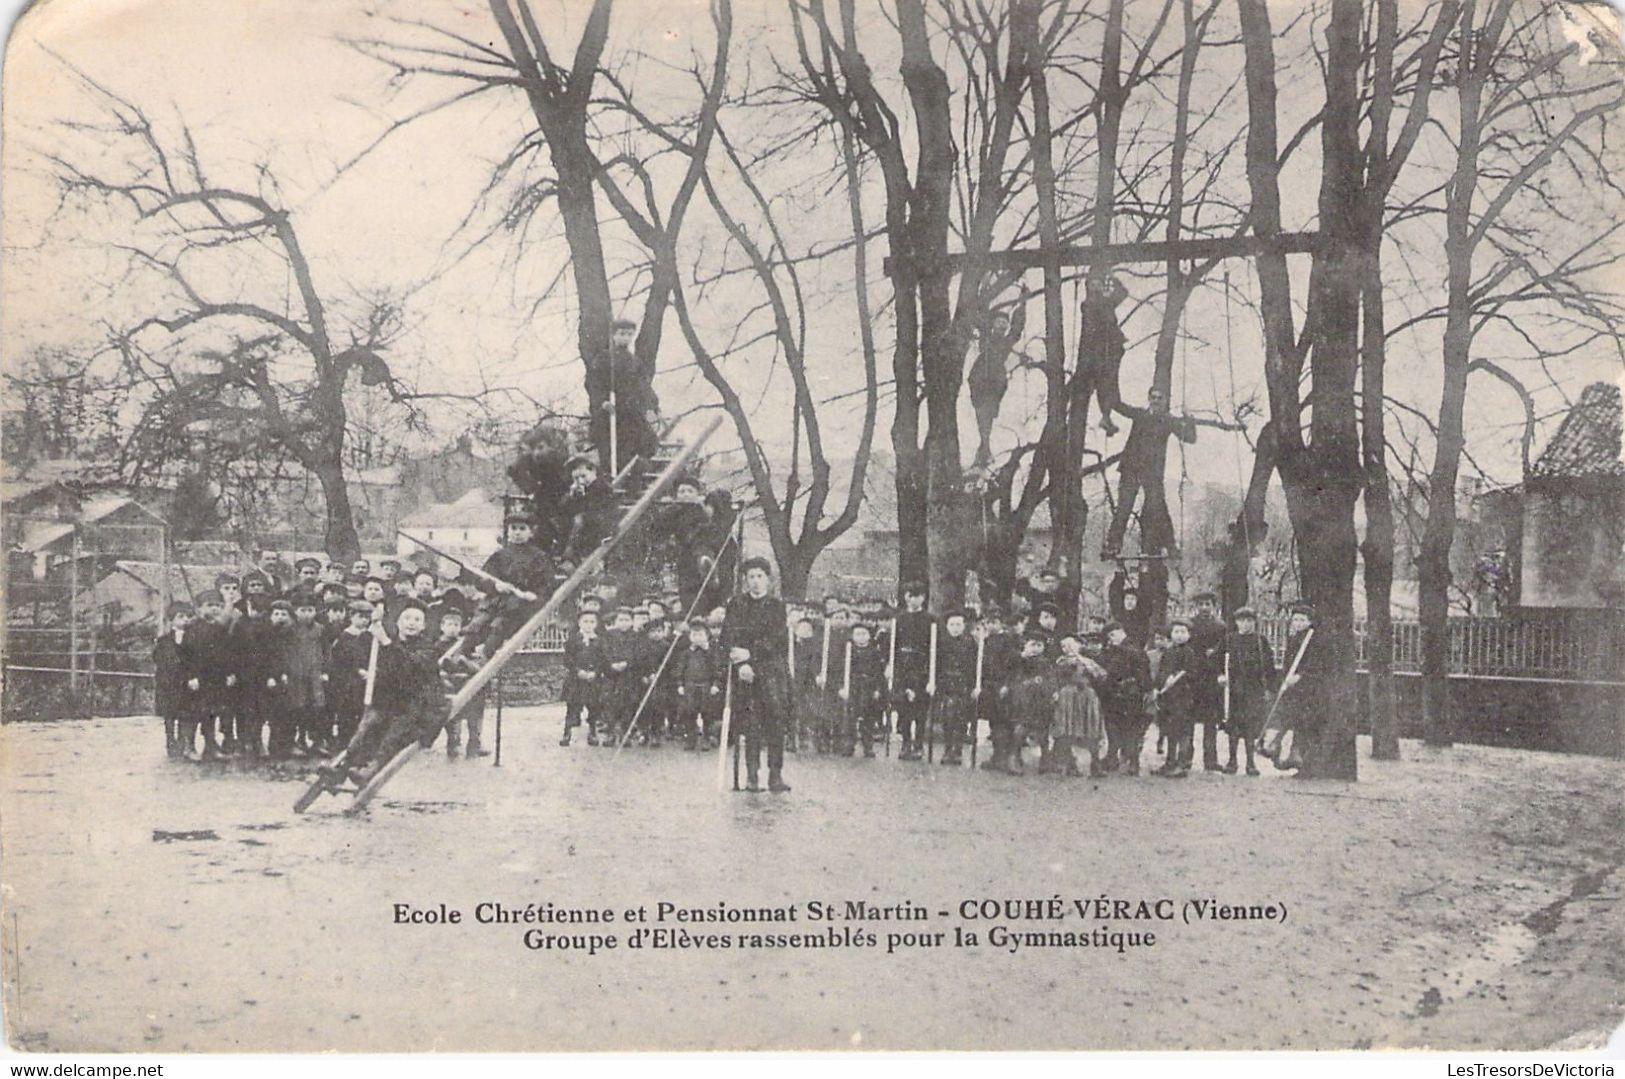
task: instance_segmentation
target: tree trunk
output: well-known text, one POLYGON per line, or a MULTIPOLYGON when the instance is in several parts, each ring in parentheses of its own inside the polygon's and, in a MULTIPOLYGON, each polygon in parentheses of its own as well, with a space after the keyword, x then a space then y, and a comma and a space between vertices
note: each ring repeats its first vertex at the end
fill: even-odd
POLYGON ((313 470, 323 493, 326 512, 326 522, 324 544, 328 559, 344 563, 352 562, 361 556, 361 548, 342 464, 336 459, 321 463, 313 470))
POLYGON ((951 275, 946 264, 954 166, 954 147, 948 77, 932 55, 922 0, 900 0, 896 9, 902 48, 901 73, 914 113, 918 156, 909 201, 909 226, 919 308, 919 365, 928 423, 922 456, 926 502, 926 569, 933 605, 957 605, 962 596, 967 546, 963 541, 964 499, 957 414, 965 348, 952 320, 951 275))
MULTIPOLYGON (((1472 266, 1474 253, 1472 204, 1478 185, 1478 159, 1482 134, 1479 116, 1485 75, 1469 45, 1464 45, 1456 83, 1460 124, 1456 169, 1446 189, 1445 237, 1447 306, 1442 345, 1443 381, 1436 432, 1435 455, 1429 478, 1427 516, 1418 557, 1419 614, 1422 644, 1423 738, 1429 746, 1446 747, 1453 743, 1453 721, 1449 705, 1450 628, 1449 621, 1450 552, 1455 530, 1455 490, 1465 441, 1463 419, 1472 337, 1472 266)), ((1462 26, 1473 27, 1474 4, 1467 4, 1462 26)))
MULTIPOLYGON (((614 306, 603 251, 595 192, 596 163, 587 140, 586 127, 591 84, 604 43, 609 18, 610 0, 596 0, 578 46, 569 86, 559 88, 556 74, 546 79, 508 0, 489 0, 489 6, 523 79, 523 89, 548 146, 557 179, 556 196, 571 260, 578 312, 578 348, 583 364, 590 413, 596 415, 607 401, 610 390, 608 374, 614 306), (579 71, 586 85, 574 85, 579 71)), ((610 446, 598 446, 602 470, 607 473, 610 461, 610 446)), ((519 14, 535 29, 525 0, 519 0, 519 14)))
POLYGON ((1393 634, 1391 608, 1395 553, 1395 526, 1386 460, 1385 401, 1385 328, 1380 250, 1380 224, 1375 236, 1369 236, 1363 287, 1362 394, 1365 536, 1361 549, 1367 614, 1365 641, 1369 724, 1372 738, 1372 757, 1381 760, 1398 760, 1400 755, 1392 651, 1393 634))

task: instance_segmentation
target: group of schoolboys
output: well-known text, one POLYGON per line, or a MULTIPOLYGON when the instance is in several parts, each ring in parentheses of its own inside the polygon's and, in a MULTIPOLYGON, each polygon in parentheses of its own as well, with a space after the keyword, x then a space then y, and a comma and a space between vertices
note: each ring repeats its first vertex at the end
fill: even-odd
MULTIPOLYGON (((1278 694, 1319 672, 1318 649, 1308 648, 1297 672, 1283 670, 1251 607, 1237 608, 1227 629, 1217 616, 1217 596, 1206 592, 1195 597, 1196 612, 1136 639, 1123 623, 1085 614, 1078 630, 1064 629, 1062 605, 1046 601, 1031 605, 1008 621, 995 609, 928 614, 923 584, 904 585, 902 609, 866 619, 834 597, 825 600, 821 619, 808 610, 792 622, 792 695, 798 740, 818 752, 873 757, 877 736, 889 738, 893 722, 901 738, 900 760, 922 760, 927 740, 941 739, 940 764, 961 765, 982 719, 989 723, 992 751, 983 769, 1021 774, 1024 748, 1038 748, 1039 770, 1082 774, 1074 770, 1061 716, 1069 672, 1085 671, 1078 688, 1090 695, 1099 717, 1099 743, 1080 747, 1091 757, 1089 775, 1139 775, 1148 733, 1154 723, 1163 760, 1151 774, 1182 779, 1192 771, 1199 727, 1203 770, 1236 775, 1244 752, 1246 775, 1259 775, 1256 758, 1265 720, 1278 694), (1220 764, 1221 738, 1228 740, 1228 760, 1220 764)), ((1294 603, 1284 664, 1298 653, 1314 620, 1312 606, 1294 603)), ((1297 750, 1275 761, 1278 768, 1298 768, 1297 750)), ((1281 723, 1290 723, 1293 702, 1283 699, 1281 723)))
POLYGON ((586 724, 586 744, 614 746, 635 736, 637 744, 657 747, 669 739, 691 750, 715 744, 725 695, 727 666, 720 644, 725 615, 723 606, 684 621, 676 595, 664 595, 633 604, 609 606, 594 592, 580 599, 573 628, 564 644, 564 726, 559 745, 570 746, 577 729, 586 724))
POLYGON ((293 574, 279 574, 275 552, 265 552, 258 568, 242 575, 222 574, 190 603, 174 603, 155 649, 157 712, 164 719, 167 750, 172 757, 206 761, 232 757, 275 760, 332 755, 343 749, 350 769, 387 756, 416 737, 432 740, 445 730, 448 756, 459 756, 466 718, 468 757, 482 756, 482 700, 453 717, 445 713, 444 701, 479 665, 479 651, 500 629, 511 596, 493 584, 443 586, 429 569, 404 570, 397 560, 382 560, 375 569, 364 559, 347 566, 300 558, 293 574))

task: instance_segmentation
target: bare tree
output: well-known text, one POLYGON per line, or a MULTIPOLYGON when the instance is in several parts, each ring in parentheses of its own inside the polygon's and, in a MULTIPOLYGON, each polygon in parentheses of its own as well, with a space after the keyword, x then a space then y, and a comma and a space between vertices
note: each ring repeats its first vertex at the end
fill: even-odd
POLYGON ((355 371, 361 383, 380 387, 411 414, 426 397, 398 382, 384 357, 401 327, 400 307, 394 300, 364 300, 336 311, 324 293, 268 166, 259 167, 252 187, 217 181, 205 168, 192 131, 184 123, 167 139, 144 110, 76 71, 77 78, 100 101, 100 121, 70 125, 86 141, 82 155, 65 150, 48 155, 64 194, 64 204, 100 205, 121 214, 127 239, 116 247, 128 260, 120 285, 157 283, 164 291, 163 310, 110 329, 109 355, 118 359, 118 377, 112 380, 142 406, 141 417, 124 448, 131 479, 139 482, 148 471, 185 459, 198 449, 234 447, 236 458, 282 454, 317 478, 325 505, 327 551, 335 558, 354 557, 359 545, 344 468, 348 402, 355 371))
MULTIPOLYGON (((1324 45, 1325 101, 1321 117, 1320 249, 1313 256, 1304 339, 1298 341, 1286 254, 1271 252, 1258 257, 1271 423, 1277 462, 1297 542, 1303 582, 1317 609, 1316 635, 1328 654, 1331 672, 1305 711, 1304 737, 1309 774, 1353 780, 1357 775, 1354 722, 1348 703, 1356 699, 1352 591, 1357 545, 1353 509, 1361 488, 1355 384, 1359 314, 1358 237, 1349 207, 1357 202, 1363 167, 1358 140, 1361 7, 1359 0, 1331 0, 1324 45), (1308 359, 1314 408, 1307 408, 1299 378, 1308 359)), ((1251 220, 1259 237, 1278 236, 1282 229, 1275 51, 1269 11, 1263 0, 1240 0, 1249 112, 1247 171, 1252 195, 1251 220)))

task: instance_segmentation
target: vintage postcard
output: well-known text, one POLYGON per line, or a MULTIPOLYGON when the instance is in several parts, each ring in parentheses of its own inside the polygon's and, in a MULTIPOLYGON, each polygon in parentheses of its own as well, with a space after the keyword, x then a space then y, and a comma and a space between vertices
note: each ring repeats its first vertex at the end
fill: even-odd
POLYGON ((5 48, 3 123, 3 721, 0 727, 0 949, 6 1043, 18 1054, 672 1050, 1595 1050, 1625 1013, 1625 465, 1622 460, 1625 51, 1612 7, 1566 0, 39 0, 18 17, 5 48))

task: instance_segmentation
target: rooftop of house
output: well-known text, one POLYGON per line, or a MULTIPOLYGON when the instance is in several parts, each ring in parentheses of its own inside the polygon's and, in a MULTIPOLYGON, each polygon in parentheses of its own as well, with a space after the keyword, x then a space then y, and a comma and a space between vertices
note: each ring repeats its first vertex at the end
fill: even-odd
POLYGON ((500 528, 502 523, 502 505, 483 488, 474 488, 452 502, 431 504, 401 518, 401 527, 412 529, 443 528, 500 528))
POLYGON ((1620 387, 1599 381, 1586 387, 1579 400, 1564 418, 1556 432, 1530 467, 1530 479, 1613 477, 1625 476, 1625 462, 1621 461, 1622 405, 1620 387))

